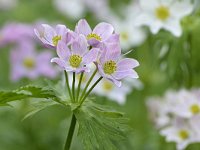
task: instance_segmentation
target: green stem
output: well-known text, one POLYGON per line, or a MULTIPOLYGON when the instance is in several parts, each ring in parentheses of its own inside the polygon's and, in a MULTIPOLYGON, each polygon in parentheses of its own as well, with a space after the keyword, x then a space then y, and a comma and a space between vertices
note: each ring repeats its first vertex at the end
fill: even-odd
POLYGON ((91 76, 86 85, 81 95, 80 100, 83 99, 84 95, 85 95, 86 91, 92 80, 97 72, 97 69, 96 69, 91 76))
POLYGON ((84 102, 87 97, 98 83, 102 80, 103 77, 100 77, 92 86, 84 96, 81 100, 80 98, 80 105, 84 102))
POLYGON ((84 73, 85 72, 82 72, 80 77, 78 85, 77 94, 76 100, 78 101, 80 92, 81 85, 84 73))
POLYGON ((72 87, 72 92, 73 102, 75 102, 75 72, 73 72, 73 76, 72 87))
POLYGON ((71 100, 72 100, 72 95, 71 90, 69 84, 68 75, 66 71, 64 71, 65 75, 66 83, 69 95, 71 100))
POLYGON ((69 130, 65 145, 64 150, 69 150, 70 148, 73 136, 76 124, 76 118, 74 114, 73 113, 72 118, 69 130))

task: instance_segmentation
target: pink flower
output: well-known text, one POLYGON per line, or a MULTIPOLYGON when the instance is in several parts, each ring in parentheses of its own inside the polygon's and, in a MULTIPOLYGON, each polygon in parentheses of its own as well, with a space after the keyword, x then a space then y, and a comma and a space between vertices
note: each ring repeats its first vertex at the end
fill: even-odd
POLYGON ((12 23, 10 24, 6 24, 0 31, 0 46, 3 46, 7 44, 12 43, 20 42, 26 39, 33 39, 34 35, 33 31, 33 27, 30 25, 19 23, 12 23))
POLYGON ((59 41, 62 40, 66 42, 68 42, 66 41, 70 39, 67 39, 67 34, 69 30, 70 29, 67 29, 65 25, 57 25, 55 28, 55 29, 50 26, 46 24, 42 24, 41 26, 36 29, 34 29, 34 31, 38 38, 42 41, 44 45, 50 48, 55 48, 56 50, 56 47, 59 41))
POLYGON ((50 61, 53 62, 57 63, 60 67, 69 72, 74 72, 79 73, 85 71, 85 72, 89 72, 91 70, 86 66, 95 61, 96 61, 99 49, 95 48, 88 50, 88 46, 86 38, 82 35, 81 35, 75 39, 72 43, 71 45, 71 49, 68 48, 67 44, 62 41, 59 42, 57 48, 57 55, 60 57, 54 58, 50 61))
POLYGON ((92 30, 91 28, 85 19, 81 19, 78 23, 75 29, 75 33, 82 34, 85 36, 88 41, 88 44, 94 47, 99 47, 104 43, 115 43, 119 42, 119 35, 117 34, 113 34, 114 30, 113 26, 110 24, 104 22, 100 23, 92 30))
POLYGON ((103 50, 99 60, 98 67, 99 72, 101 75, 102 76, 113 82, 119 87, 121 86, 121 80, 124 78, 129 77, 134 78, 138 78, 138 76, 136 72, 132 69, 134 68, 140 65, 139 64, 135 59, 126 58, 121 60, 119 60, 121 54, 121 50, 118 42, 117 44, 116 44, 107 44, 103 50))
POLYGON ((44 76, 48 77, 53 78, 57 75, 57 71, 52 66, 49 62, 52 57, 52 53, 48 51, 43 51, 42 53, 38 54, 35 52, 35 49, 33 43, 30 41, 24 41, 24 42, 19 44, 21 45, 15 49, 14 48, 11 52, 11 69, 12 67, 11 74, 11 79, 14 81, 16 81, 24 77, 27 77, 31 79, 34 79, 40 76, 44 76))

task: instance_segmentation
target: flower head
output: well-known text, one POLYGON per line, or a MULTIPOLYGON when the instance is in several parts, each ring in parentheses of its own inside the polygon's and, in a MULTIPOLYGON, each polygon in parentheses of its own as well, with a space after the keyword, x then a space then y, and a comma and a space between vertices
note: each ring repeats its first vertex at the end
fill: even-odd
POLYGON ((138 16, 137 20, 137 24, 140 25, 145 25, 149 26, 152 33, 155 34, 161 29, 164 29, 171 32, 173 35, 177 36, 181 36, 182 32, 180 22, 183 17, 188 15, 192 12, 194 8, 190 1, 191 0, 184 0, 180 1, 176 0, 172 0, 168 1, 164 0, 152 0, 148 1, 148 2, 144 0, 140 0, 140 3, 142 10, 141 14, 138 16))
POLYGON ((54 30, 51 26, 50 26, 46 24, 42 24, 39 28, 35 29, 34 28, 35 33, 37 36, 43 43, 45 45, 48 47, 52 48, 56 48, 57 45, 59 41, 64 40, 62 41, 68 42, 66 41, 67 39, 66 34, 68 33, 69 29, 65 28, 67 27, 63 25, 57 25, 54 30))
POLYGON ((34 79, 40 76, 44 76, 48 77, 53 78, 57 75, 57 72, 49 62, 53 54, 48 51, 44 51, 41 53, 37 54, 32 43, 28 41, 24 41, 24 43, 21 43, 19 47, 17 49, 13 49, 11 53, 11 62, 12 66, 11 75, 11 79, 14 81, 16 81, 24 77, 31 78, 29 79, 34 79))
POLYGON ((119 44, 106 44, 108 45, 104 47, 106 48, 102 50, 102 53, 100 57, 98 65, 99 73, 105 78, 113 82, 118 86, 120 87, 121 85, 121 80, 127 77, 135 78, 139 78, 138 77, 137 73, 132 69, 136 67, 140 64, 134 59, 127 58, 120 60, 121 50, 119 44))
POLYGON ((93 46, 94 47, 100 47, 102 43, 107 43, 105 42, 111 43, 115 43, 119 42, 119 35, 115 34, 113 34, 114 30, 113 26, 110 24, 104 22, 100 23, 92 30, 91 28, 85 19, 81 19, 78 23, 75 29, 75 32, 79 34, 83 34, 86 38, 88 41, 89 45, 93 46))
POLYGON ((71 49, 62 41, 59 42, 57 48, 57 53, 59 57, 60 58, 54 58, 50 61, 56 63, 62 68, 67 71, 79 73, 85 71, 85 72, 89 72, 91 70, 86 66, 95 61, 96 61, 98 53, 98 49, 96 48, 94 48, 90 50, 88 48, 87 41, 83 35, 81 35, 75 39, 72 43, 71 45, 71 49))

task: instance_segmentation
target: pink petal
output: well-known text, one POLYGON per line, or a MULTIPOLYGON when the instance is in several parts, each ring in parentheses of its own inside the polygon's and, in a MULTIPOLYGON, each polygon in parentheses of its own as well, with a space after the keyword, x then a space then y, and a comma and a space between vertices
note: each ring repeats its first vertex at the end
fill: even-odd
POLYGON ((127 77, 134 78, 138 78, 138 74, 133 70, 127 70, 125 71, 116 71, 113 76, 114 76, 115 79, 120 80, 127 77))
POLYGON ((42 25, 44 28, 44 36, 46 40, 50 43, 52 43, 52 39, 55 35, 56 37, 56 32, 55 31, 52 27, 47 24, 42 24, 42 25))
POLYGON ((62 41, 60 41, 59 43, 58 41, 57 49, 57 53, 59 57, 65 60, 68 60, 69 56, 70 58, 71 53, 67 45, 62 41))
POLYGON ((63 69, 65 69, 65 62, 59 58, 52 58, 51 61, 52 63, 56 63, 58 65, 63 69))
POLYGON ((94 47, 99 47, 99 46, 101 42, 93 38, 89 40, 88 39, 88 44, 94 47))
POLYGON ((104 42, 111 43, 119 43, 120 42, 119 38, 120 40, 119 36, 120 38, 119 34, 113 34, 104 42))
POLYGON ((94 28, 93 32, 97 34, 101 37, 103 41, 109 38, 112 34, 114 30, 113 26, 110 24, 106 23, 102 22, 104 23, 100 23, 94 28))
POLYGON ((71 46, 72 50, 73 55, 74 54, 79 54, 77 55, 83 56, 84 54, 87 50, 87 42, 86 38, 82 35, 80 35, 72 44, 72 48, 71 46))
POLYGON ((75 29, 75 32, 79 34, 82 34, 86 36, 92 32, 92 31, 89 25, 85 19, 81 19, 78 23, 75 29))
POLYGON ((105 57, 105 61, 110 60, 114 60, 114 61, 118 59, 119 59, 121 53, 121 49, 119 43, 114 43, 116 44, 107 44, 105 48, 106 48, 105 51, 106 52, 105 57))
POLYGON ((94 48, 92 49, 87 53, 84 55, 83 60, 83 64, 86 65, 96 61, 97 60, 98 52, 99 54, 99 49, 98 48, 94 48))
POLYGON ((137 60, 129 58, 126 58, 118 62, 117 67, 117 71, 123 71, 132 69, 138 66, 139 66, 139 62, 137 60))
POLYGON ((68 30, 65 25, 61 25, 59 24, 57 25, 55 30, 57 35, 62 35, 66 34, 68 30))

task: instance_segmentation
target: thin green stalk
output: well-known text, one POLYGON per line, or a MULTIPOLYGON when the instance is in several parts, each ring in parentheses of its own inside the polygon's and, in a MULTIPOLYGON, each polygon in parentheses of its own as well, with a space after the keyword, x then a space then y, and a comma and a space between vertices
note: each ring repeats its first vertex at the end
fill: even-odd
POLYGON ((76 80, 75 76, 75 72, 73 72, 73 76, 72 87, 72 92, 73 102, 75 102, 75 80, 76 80))
POLYGON ((76 124, 76 118, 74 114, 73 113, 70 126, 68 134, 65 145, 64 150, 70 150, 70 148, 72 141, 73 136, 76 124))
POLYGON ((78 84, 77 95, 76 99, 78 102, 80 91, 81 85, 84 73, 83 71, 80 76, 79 83, 78 84))
POLYGON ((96 69, 91 76, 86 85, 81 95, 80 100, 83 99, 84 96, 87 90, 87 89, 91 82, 97 72, 97 69, 96 69))
POLYGON ((100 77, 92 86, 84 96, 81 100, 80 98, 80 106, 82 104, 91 92, 97 84, 101 81, 103 77, 100 77))
POLYGON ((66 71, 64 71, 66 82, 67 87, 69 95, 71 100, 73 99, 72 96, 71 90, 69 84, 68 75, 66 71))

